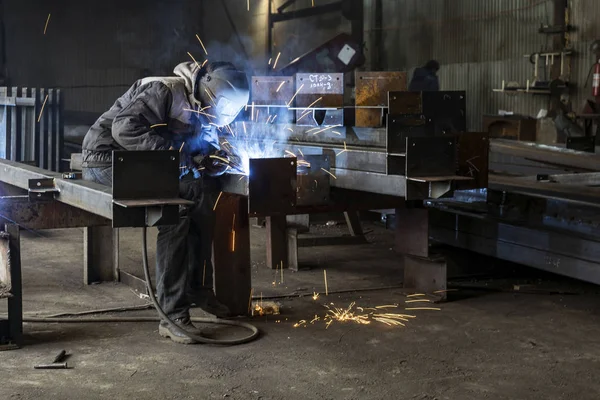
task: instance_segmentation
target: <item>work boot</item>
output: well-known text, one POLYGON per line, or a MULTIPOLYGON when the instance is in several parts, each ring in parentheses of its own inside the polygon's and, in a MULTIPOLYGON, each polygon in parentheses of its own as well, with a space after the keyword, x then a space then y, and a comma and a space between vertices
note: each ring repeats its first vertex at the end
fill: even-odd
MULTIPOLYGON (((159 333, 161 337, 169 338, 173 341, 177 343, 184 344, 194 344, 198 342, 174 330, 169 323, 165 321, 161 321, 159 325, 159 333)), ((202 331, 193 324, 189 317, 178 318, 173 320, 178 327, 195 335, 201 335, 202 331)))
POLYGON ((212 290, 203 290, 194 298, 194 304, 199 307, 206 312, 215 316, 218 318, 226 318, 231 316, 231 313, 228 307, 220 302, 219 301, 212 290))

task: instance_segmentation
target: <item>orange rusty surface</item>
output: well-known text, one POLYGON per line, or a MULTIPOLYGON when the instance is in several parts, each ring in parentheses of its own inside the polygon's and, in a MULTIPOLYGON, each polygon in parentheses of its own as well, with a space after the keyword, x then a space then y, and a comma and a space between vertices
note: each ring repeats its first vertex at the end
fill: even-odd
MULTIPOLYGON (((371 72, 356 71, 356 91, 355 95, 356 99, 355 103, 357 107, 366 106, 388 106, 388 92, 393 91, 407 91, 407 76, 406 72, 393 71, 371 72)), ((355 125, 358 127, 378 127, 382 126, 383 109, 363 109, 357 108, 355 125)))

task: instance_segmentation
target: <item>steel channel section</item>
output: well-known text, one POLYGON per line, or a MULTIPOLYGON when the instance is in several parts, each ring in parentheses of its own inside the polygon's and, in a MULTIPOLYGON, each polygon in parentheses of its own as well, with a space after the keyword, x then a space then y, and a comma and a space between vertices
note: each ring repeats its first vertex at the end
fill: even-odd
POLYGON ((54 184, 57 191, 56 200, 69 205, 112 220, 112 192, 111 188, 91 182, 79 180, 73 180, 63 179, 61 174, 35 167, 13 161, 0 159, 0 181, 24 189, 29 189, 29 179, 54 179, 54 184))
POLYGON ((593 283, 600 284, 600 259, 597 255, 600 251, 600 243, 575 237, 570 233, 564 233, 500 223, 483 219, 459 215, 447 214, 447 218, 452 219, 453 228, 446 224, 432 224, 430 231, 430 237, 434 241, 469 250, 486 255, 593 283))
POLYGON ((572 168, 573 169, 585 171, 600 171, 600 155, 557 147, 527 142, 522 142, 511 140, 495 139, 490 141, 490 152, 520 157, 530 160, 546 163, 552 165, 558 165, 572 168))

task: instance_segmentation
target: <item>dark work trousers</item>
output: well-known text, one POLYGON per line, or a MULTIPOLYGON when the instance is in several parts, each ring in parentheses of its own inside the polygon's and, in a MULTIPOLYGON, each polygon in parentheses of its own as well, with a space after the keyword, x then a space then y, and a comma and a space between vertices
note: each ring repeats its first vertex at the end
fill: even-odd
MULTIPOLYGON (((189 316, 189 309, 192 302, 197 303, 204 293, 212 291, 213 283, 212 246, 215 217, 213 207, 220 190, 218 180, 214 178, 207 178, 195 179, 190 175, 186 175, 180 181, 180 198, 196 202, 193 206, 180 208, 180 219, 178 224, 158 227, 157 249, 156 282, 158 300, 165 313, 173 319, 189 316)), ((84 179, 111 186, 112 170, 111 166, 103 168, 83 168, 83 175, 84 179)))

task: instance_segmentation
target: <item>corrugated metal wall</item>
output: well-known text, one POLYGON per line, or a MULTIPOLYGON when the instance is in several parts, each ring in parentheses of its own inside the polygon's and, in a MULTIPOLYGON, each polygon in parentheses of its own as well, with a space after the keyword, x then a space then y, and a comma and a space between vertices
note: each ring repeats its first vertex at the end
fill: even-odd
MULTIPOLYGON (((517 82, 524 86, 528 79, 533 80, 533 66, 523 55, 551 48, 551 38, 537 32, 542 23, 553 23, 553 6, 551 1, 525 0, 383 0, 383 66, 389 70, 411 70, 430 59, 438 59, 442 65, 439 75, 442 89, 451 90, 466 90, 468 102, 468 126, 470 130, 481 130, 482 113, 497 113, 499 109, 535 116, 541 108, 548 108, 548 97, 528 94, 510 95, 492 92, 494 88, 500 88, 503 80, 517 82)), ((372 35, 374 31, 367 29, 367 35, 372 35)))

